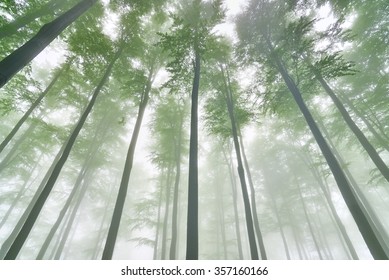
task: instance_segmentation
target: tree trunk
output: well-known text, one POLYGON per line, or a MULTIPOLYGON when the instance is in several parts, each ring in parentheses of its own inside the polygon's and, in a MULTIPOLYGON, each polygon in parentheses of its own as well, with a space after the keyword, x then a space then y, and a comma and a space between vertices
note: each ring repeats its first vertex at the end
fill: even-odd
POLYGON ((309 229, 310 232, 317 252, 320 260, 324 260, 323 259, 319 245, 315 234, 313 230, 313 227, 307 212, 306 205, 304 199, 302 195, 301 188, 298 182, 298 180, 299 179, 295 178, 301 203, 304 213, 304 215, 307 221, 309 229))
POLYGON ((35 101, 26 112, 23 116, 18 122, 8 135, 3 141, 0 145, 0 154, 3 150, 18 131, 19 129, 30 115, 40 103, 42 100, 47 94, 51 89, 60 77, 66 68, 70 67, 70 64, 73 59, 70 59, 58 72, 47 87, 38 97, 35 101))
POLYGON ((22 46, 9 55, 0 62, 0 88, 6 84, 13 76, 32 60, 56 38, 60 35, 63 30, 64 30, 92 6, 98 1, 96 0, 83 0, 60 16, 51 22, 44 25, 35 36, 22 46))
POLYGON ((250 196, 252 208, 254 225, 255 230, 259 246, 262 259, 267 259, 267 257, 263 240, 262 234, 260 230, 259 224, 259 220, 257 212, 256 199, 256 193, 252 179, 250 168, 248 163, 243 142, 243 138, 238 124, 237 122, 238 134, 241 146, 241 150, 246 173, 248 180, 250 188, 250 196))
POLYGON ((63 7, 66 3, 66 1, 56 0, 52 0, 45 4, 38 9, 17 18, 13 21, 0 27, 0 39, 16 34, 20 28, 22 28, 26 26, 35 20, 53 12, 63 7))
POLYGON ((55 252, 54 258, 55 260, 59 260, 69 236, 73 224, 76 218, 77 213, 82 201, 84 197, 88 186, 87 182, 88 182, 91 175, 87 170, 85 175, 84 173, 84 178, 87 178, 83 181, 83 185, 82 185, 74 206, 70 214, 66 225, 58 246, 55 252))
POLYGON ((278 69, 288 88, 292 94, 305 119, 319 146, 330 168, 340 190, 345 201, 371 253, 375 259, 388 259, 389 257, 383 249, 374 231, 370 225, 367 218, 358 203, 351 186, 347 179, 338 162, 324 138, 303 100, 300 92, 293 80, 289 75, 283 65, 280 59, 276 56, 269 40, 268 41, 269 49, 278 69))
POLYGON ((175 140, 175 151, 176 157, 175 155, 176 165, 176 172, 174 188, 173 204, 172 215, 172 237, 171 241, 169 258, 172 260, 176 259, 177 243, 178 220, 178 206, 179 186, 180 182, 181 164, 181 149, 183 121, 183 113, 179 122, 179 132, 177 136, 178 137, 177 142, 175 140))
POLYGON ((161 244, 162 242, 161 253, 161 260, 166 260, 167 237, 167 233, 169 216, 170 205, 171 189, 171 188, 173 168, 169 162, 169 166, 167 169, 167 180, 166 185, 165 202, 165 206, 164 217, 162 233, 162 239, 161 244))
POLYGON ((66 146, 61 156, 56 164, 52 173, 46 184, 33 207, 18 235, 15 239, 4 259, 15 259, 28 236, 45 203, 69 155, 77 137, 93 107, 96 100, 103 86, 104 86, 110 75, 114 64, 121 54, 123 48, 123 44, 117 52, 107 68, 103 77, 95 90, 89 103, 72 133, 66 146))
MULTIPOLYGON (((221 70, 225 86, 225 95, 229 117, 231 122, 233 139, 238 166, 238 174, 240 179, 243 198, 246 218, 246 223, 248 234, 249 242, 250 246, 251 258, 255 260, 259 259, 255 237, 254 227, 253 223, 252 212, 249 199, 247 187, 240 148, 237 129, 236 125, 236 121, 234 113, 232 94, 229 89, 228 84, 225 77, 223 66, 221 64, 221 70)), ((262 255, 262 259, 266 259, 266 254, 262 255)))
POLYGON ((238 211, 237 190, 235 178, 233 170, 232 161, 233 160, 230 161, 227 156, 224 149, 223 150, 223 154, 226 162, 228 166, 228 169, 232 191, 233 205, 234 211, 235 229, 237 242, 239 259, 242 260, 243 258, 243 254, 241 237, 240 228, 239 215, 238 211))
POLYGON ((388 139, 385 134, 383 138, 370 121, 360 110, 356 108, 350 99, 346 96, 341 96, 337 98, 339 98, 352 110, 353 110, 356 115, 364 122, 366 126, 369 130, 379 142, 381 146, 389 152, 389 148, 388 139))
POLYGON ((306 158, 302 156, 303 160, 311 171, 314 177, 318 183, 320 188, 323 193, 329 207, 332 215, 334 218, 338 228, 340 230, 341 234, 341 235, 346 243, 349 251, 351 255, 352 259, 357 260, 359 259, 351 240, 338 214, 333 203, 331 196, 322 179, 319 172, 308 155, 306 158))
POLYGON ((142 123, 145 110, 148 103, 150 93, 152 84, 152 76, 154 75, 153 70, 150 70, 148 80, 146 85, 139 105, 138 114, 134 129, 127 154, 123 173, 112 218, 107 237, 102 257, 103 260, 108 260, 112 259, 114 249, 119 228, 121 218, 127 193, 128 185, 133 164, 135 150, 138 138, 142 123))
POLYGON ((317 80, 318 80, 324 89, 330 97, 338 109, 348 126, 352 131, 366 151, 381 173, 389 183, 389 169, 385 163, 363 133, 355 123, 352 119, 340 100, 339 99, 324 79, 321 75, 317 70, 313 70, 317 80))
MULTIPOLYGON (((162 178, 161 180, 161 184, 160 188, 158 204, 157 221, 156 226, 155 241, 153 251, 153 260, 157 260, 158 247, 159 235, 160 228, 161 222, 161 213, 163 193, 162 188, 163 184, 163 180, 162 178)), ((160 176, 163 178, 163 174, 160 176)))
POLYGON ((190 140, 189 163, 188 197, 187 229, 186 258, 188 260, 198 260, 198 99, 200 80, 200 54, 196 52, 194 72, 195 72, 194 76, 191 100, 191 117, 190 140))

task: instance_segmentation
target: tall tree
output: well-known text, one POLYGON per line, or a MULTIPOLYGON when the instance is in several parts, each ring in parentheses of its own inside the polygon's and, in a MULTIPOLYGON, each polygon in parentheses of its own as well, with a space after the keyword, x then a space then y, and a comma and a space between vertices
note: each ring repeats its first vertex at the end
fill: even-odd
POLYGON ((198 259, 198 154, 198 103, 200 80, 201 58, 203 54, 207 52, 207 41, 211 40, 211 30, 223 17, 223 12, 221 8, 221 1, 217 0, 210 3, 204 3, 200 0, 189 1, 182 3, 181 14, 173 16, 174 23, 172 28, 172 34, 162 34, 162 38, 161 43, 164 49, 170 52, 174 60, 168 64, 167 68, 173 75, 169 82, 173 87, 181 86, 187 84, 191 73, 189 65, 193 65, 193 79, 191 93, 191 108, 189 162, 188 197, 187 234, 187 248, 186 259, 198 259))

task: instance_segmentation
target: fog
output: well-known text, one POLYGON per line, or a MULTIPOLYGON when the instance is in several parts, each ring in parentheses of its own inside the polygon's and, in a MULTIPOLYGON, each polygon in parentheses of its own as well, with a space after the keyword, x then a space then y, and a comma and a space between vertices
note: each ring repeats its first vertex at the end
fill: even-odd
POLYGON ((388 82, 386 1, 358 1, 343 6, 335 1, 273 1, 257 0, 239 1, 46 1, 0 3, 0 118, 0 259, 59 259, 81 260, 98 259, 133 260, 202 259, 336 260, 389 259, 389 179, 388 82), (59 21, 54 19, 60 19, 65 28, 57 33, 59 21), (372 18, 373 11, 380 15, 372 18))

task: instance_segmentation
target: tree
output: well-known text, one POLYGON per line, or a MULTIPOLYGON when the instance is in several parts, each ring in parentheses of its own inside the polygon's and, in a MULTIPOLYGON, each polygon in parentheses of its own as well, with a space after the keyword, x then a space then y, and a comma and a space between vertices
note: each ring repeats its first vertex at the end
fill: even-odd
POLYGON ((191 3, 184 3, 182 11, 183 16, 174 16, 173 21, 172 34, 162 34, 161 43, 164 49, 170 52, 174 60, 167 65, 167 69, 173 74, 170 83, 172 86, 181 84, 187 80, 190 73, 188 69, 192 63, 194 73, 192 86, 191 103, 191 120, 189 158, 188 201, 188 207, 187 248, 186 259, 198 259, 198 101, 200 81, 201 57, 203 53, 207 51, 207 42, 210 38, 210 31, 213 26, 222 19, 223 15, 220 1, 215 1, 210 6, 200 0, 196 0, 191 3))

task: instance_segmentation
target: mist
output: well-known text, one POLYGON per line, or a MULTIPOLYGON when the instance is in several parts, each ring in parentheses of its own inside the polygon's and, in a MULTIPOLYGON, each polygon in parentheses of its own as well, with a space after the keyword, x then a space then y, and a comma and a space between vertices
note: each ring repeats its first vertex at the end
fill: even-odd
POLYGON ((388 81, 387 4, 384 0, 363 1, 341 4, 336 1, 282 1, 251 0, 243 1, 162 0, 158 1, 86 1, 35 0, 0 3, 0 259, 113 260, 350 260, 389 259, 389 172, 388 81))

